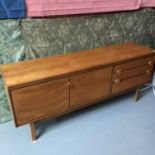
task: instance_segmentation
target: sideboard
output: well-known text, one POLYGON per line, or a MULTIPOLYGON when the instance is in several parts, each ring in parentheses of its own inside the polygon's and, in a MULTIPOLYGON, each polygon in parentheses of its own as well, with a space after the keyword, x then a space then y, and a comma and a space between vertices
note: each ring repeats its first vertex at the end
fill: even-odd
POLYGON ((33 59, 10 64, 1 65, 0 67, 3 75, 4 83, 13 117, 16 127, 29 123, 32 135, 32 139, 36 140, 36 130, 35 123, 40 120, 51 117, 52 118, 56 117, 107 99, 127 92, 135 89, 135 94, 134 99, 137 100, 139 96, 140 88, 143 84, 150 82, 152 76, 155 60, 155 54, 152 49, 136 43, 129 42, 124 44, 111 45, 104 47, 70 53, 62 55, 33 59))

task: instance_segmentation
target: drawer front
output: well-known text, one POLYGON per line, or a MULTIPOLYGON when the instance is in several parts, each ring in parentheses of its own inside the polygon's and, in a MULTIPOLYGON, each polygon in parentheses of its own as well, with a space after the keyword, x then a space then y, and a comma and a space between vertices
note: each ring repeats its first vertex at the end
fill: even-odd
POLYGON ((114 70, 116 72, 119 70, 123 70, 121 71, 131 69, 137 67, 146 65, 151 66, 153 66, 154 62, 153 63, 153 58, 149 57, 148 58, 138 59, 140 60, 131 61, 127 63, 121 64, 116 66, 114 70))
POLYGON ((153 69, 154 63, 152 58, 146 58, 138 60, 137 60, 126 63, 119 65, 117 65, 114 69, 114 71, 112 81, 112 93, 117 93, 128 89, 133 88, 142 84, 146 83, 150 81, 153 69))
POLYGON ((113 94, 116 93, 132 88, 133 88, 142 84, 146 83, 150 81, 150 76, 146 75, 147 74, 143 74, 138 76, 137 76, 129 78, 129 79, 122 80, 118 81, 114 81, 113 83, 112 92, 113 94))
POLYGON ((98 100, 104 97, 109 95, 110 88, 110 84, 112 73, 112 67, 108 67, 108 68, 101 69, 84 73, 70 77, 70 81, 72 85, 70 89, 70 104, 71 108, 73 108, 83 106, 98 100))
POLYGON ((45 117, 52 115, 59 114, 59 113, 67 111, 69 106, 69 94, 67 86, 68 78, 63 78, 65 79, 61 79, 48 82, 40 84, 22 88, 15 90, 14 89, 11 93, 13 105, 15 112, 16 121, 17 125, 21 125, 45 117))
POLYGON ((153 67, 148 65, 144 65, 140 66, 126 70, 122 70, 117 73, 118 72, 114 73, 113 78, 114 81, 117 79, 123 80, 126 79, 136 76, 143 74, 147 74, 150 75, 152 73, 153 67))

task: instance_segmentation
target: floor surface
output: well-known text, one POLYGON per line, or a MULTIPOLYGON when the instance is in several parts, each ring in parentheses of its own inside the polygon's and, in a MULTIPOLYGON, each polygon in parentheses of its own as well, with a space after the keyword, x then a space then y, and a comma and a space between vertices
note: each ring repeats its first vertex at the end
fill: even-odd
POLYGON ((133 100, 133 93, 127 94, 123 96, 114 98, 103 102, 94 106, 89 107, 72 113, 65 116, 50 120, 43 121, 37 124, 37 130, 39 137, 36 143, 32 143, 30 135, 29 126, 27 125, 20 127, 16 129, 12 121, 0 125, 0 155, 155 155, 155 97, 153 94, 152 90, 146 90, 142 95, 141 99, 135 103, 133 100))

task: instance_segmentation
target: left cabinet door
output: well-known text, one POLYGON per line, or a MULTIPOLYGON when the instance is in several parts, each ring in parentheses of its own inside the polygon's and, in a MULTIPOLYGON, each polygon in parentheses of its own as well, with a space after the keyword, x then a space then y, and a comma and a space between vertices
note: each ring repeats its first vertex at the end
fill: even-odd
POLYGON ((46 117, 59 114, 64 112, 68 110, 69 104, 69 91, 67 87, 68 78, 65 78, 61 79, 50 81, 43 83, 25 87, 11 91, 12 104, 14 109, 16 122, 17 126, 46 117))

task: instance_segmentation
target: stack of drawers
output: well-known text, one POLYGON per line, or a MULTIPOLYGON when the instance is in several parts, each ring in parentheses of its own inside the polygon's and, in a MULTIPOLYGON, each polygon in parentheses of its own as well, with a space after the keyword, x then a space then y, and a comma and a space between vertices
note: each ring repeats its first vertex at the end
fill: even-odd
POLYGON ((153 60, 150 56, 149 58, 145 58, 138 60, 132 61, 122 64, 115 66, 114 71, 113 78, 112 93, 117 93, 124 90, 128 90, 129 89, 137 86, 145 82, 149 82, 150 80, 150 75, 152 74, 153 68, 153 60))

